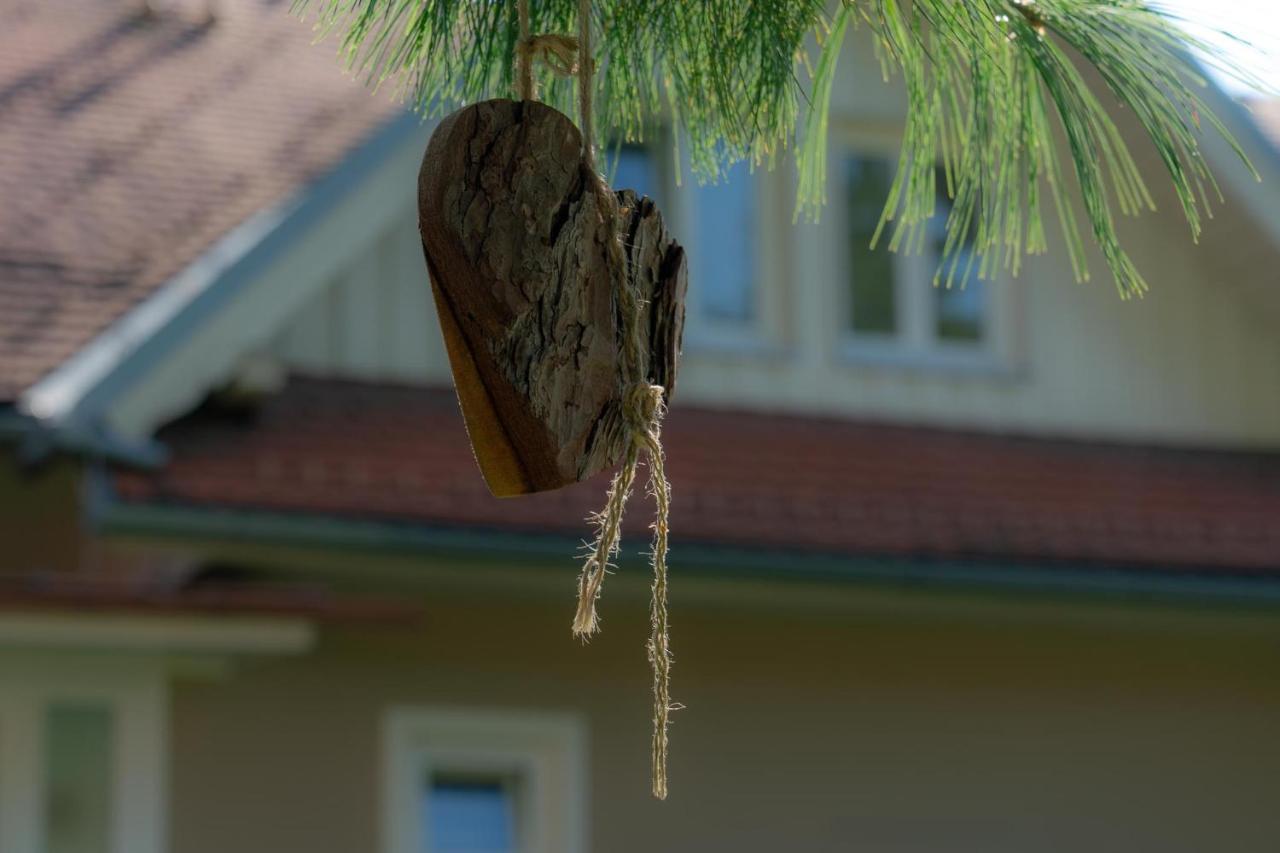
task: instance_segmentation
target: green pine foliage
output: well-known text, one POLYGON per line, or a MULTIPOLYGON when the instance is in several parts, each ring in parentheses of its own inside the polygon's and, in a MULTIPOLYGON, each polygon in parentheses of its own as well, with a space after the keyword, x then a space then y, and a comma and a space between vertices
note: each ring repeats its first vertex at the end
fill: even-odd
MULTIPOLYGON (((1200 151, 1201 124, 1208 124, 1243 153, 1195 92, 1204 83, 1187 57, 1190 40, 1168 16, 1139 0, 847 0, 831 9, 821 0, 595 0, 597 129, 603 139, 638 140, 657 123, 673 124, 699 177, 715 180, 727 165, 745 158, 771 167, 786 148, 795 149, 800 171, 798 211, 815 217, 824 200, 827 122, 840 53, 849 29, 864 25, 872 31, 885 75, 901 74, 909 103, 898 169, 880 224, 891 249, 912 251, 923 244, 926 221, 935 213, 936 181, 943 180, 953 201, 938 282, 947 285, 1007 268, 1016 273, 1023 255, 1046 250, 1045 208, 1052 206, 1078 279, 1088 278, 1082 230, 1089 229, 1125 297, 1141 294, 1147 286, 1117 237, 1115 217, 1155 208, 1150 192, 1108 110, 1125 109, 1135 116, 1156 148, 1195 238, 1217 188, 1200 151), (1069 193, 1078 190, 1087 222, 1079 223, 1069 193)), ((318 13, 323 31, 339 30, 346 61, 376 84, 392 81, 428 116, 512 91, 517 25, 515 0, 296 0, 318 13)), ((574 33, 576 0, 530 0, 532 31, 574 33)), ((543 98, 573 115, 573 81, 539 70, 543 98)))

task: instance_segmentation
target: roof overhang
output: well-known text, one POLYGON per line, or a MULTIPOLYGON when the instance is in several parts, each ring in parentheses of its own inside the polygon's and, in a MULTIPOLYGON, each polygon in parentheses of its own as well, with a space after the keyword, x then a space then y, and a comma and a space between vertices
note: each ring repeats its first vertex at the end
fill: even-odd
MULTIPOLYGON (((680 543, 676 547, 681 573, 712 579, 859 584, 867 586, 942 591, 973 591, 1028 595, 1071 596, 1100 600, 1273 610, 1280 608, 1280 577, 1266 574, 1227 574, 1209 569, 1153 570, 1149 567, 1072 565, 1063 562, 1039 563, 970 559, 918 559, 741 547, 712 544, 680 543)), ((99 495, 92 521, 104 535, 186 542, 248 543, 273 548, 404 556, 491 565, 555 566, 580 550, 581 541, 559 534, 386 522, 289 513, 127 503, 99 495)), ((646 559, 642 554, 619 557, 620 567, 644 571, 646 559)))
MULTIPOLYGON (((423 124, 415 115, 402 111, 334 169, 295 196, 250 218, 226 235, 189 266, 16 399, 9 431, 22 431, 32 452, 40 441, 49 449, 113 448, 140 464, 154 464, 164 457, 146 440, 160 423, 179 414, 230 374, 239 356, 262 341, 324 281, 324 275, 296 276, 269 289, 255 287, 280 259, 320 229, 335 230, 331 214, 346 202, 356 201, 360 211, 338 223, 341 239, 328 234, 318 242, 340 252, 353 242, 371 238, 397 210, 391 205, 369 203, 404 184, 405 164, 420 158, 423 124), (158 393, 145 396, 141 411, 121 412, 121 399, 152 381, 166 386, 158 393), (215 343, 208 331, 216 324, 219 334, 215 343), (176 367, 184 371, 179 381, 173 381, 176 367)), ((320 270, 337 255, 323 254, 313 261, 320 270)))
POLYGON ((129 439, 103 428, 101 423, 70 423, 51 428, 49 424, 11 407, 0 407, 0 443, 15 444, 17 461, 22 465, 35 464, 56 452, 62 452, 120 463, 131 467, 152 468, 162 466, 168 457, 166 449, 151 438, 129 439))

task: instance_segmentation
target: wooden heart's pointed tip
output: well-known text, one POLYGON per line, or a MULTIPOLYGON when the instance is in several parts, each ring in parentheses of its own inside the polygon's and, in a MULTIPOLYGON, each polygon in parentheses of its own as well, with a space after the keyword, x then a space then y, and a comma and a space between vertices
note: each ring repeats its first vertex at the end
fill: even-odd
MULTIPOLYGON (((494 481, 485 476, 486 485, 492 496, 496 498, 503 499, 518 497, 534 493, 532 489, 527 488, 520 485, 501 481, 494 481)), ((482 474, 485 473, 482 466, 482 474)))
POLYGON ((431 285, 441 329, 453 376, 456 392, 473 453, 490 493, 499 498, 520 496, 534 491, 483 384, 469 348, 460 330, 452 307, 444 293, 436 284, 433 275, 431 285))

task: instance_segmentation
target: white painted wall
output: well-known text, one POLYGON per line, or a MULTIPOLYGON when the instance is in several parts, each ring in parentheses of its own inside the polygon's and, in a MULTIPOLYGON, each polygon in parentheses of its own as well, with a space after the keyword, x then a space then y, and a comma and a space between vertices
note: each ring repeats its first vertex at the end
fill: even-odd
POLYGON ((292 369, 315 375, 425 383, 449 381, 448 367, 432 301, 416 220, 416 202, 412 199, 397 198, 398 213, 385 230, 328 274, 321 290, 279 333, 270 350, 292 369))

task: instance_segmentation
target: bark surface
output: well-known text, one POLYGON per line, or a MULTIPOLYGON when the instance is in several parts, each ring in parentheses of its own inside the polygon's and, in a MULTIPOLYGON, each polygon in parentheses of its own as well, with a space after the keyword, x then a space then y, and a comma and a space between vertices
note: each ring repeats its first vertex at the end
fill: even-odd
MULTIPOLYGON (((622 417, 624 378, 619 374, 621 338, 606 227, 582 157, 580 132, 567 117, 542 103, 495 100, 472 105, 444 119, 430 141, 419 176, 419 224, 434 293, 462 409, 476 456, 491 491, 501 496, 553 489, 584 479, 617 462, 627 439, 622 417)), ((674 389, 683 324, 687 275, 683 249, 672 240, 654 203, 626 190, 618 195, 622 209, 619 225, 628 265, 626 274, 642 300, 648 348, 641 360, 648 381, 674 389)))

